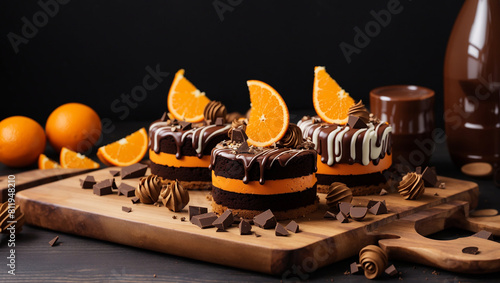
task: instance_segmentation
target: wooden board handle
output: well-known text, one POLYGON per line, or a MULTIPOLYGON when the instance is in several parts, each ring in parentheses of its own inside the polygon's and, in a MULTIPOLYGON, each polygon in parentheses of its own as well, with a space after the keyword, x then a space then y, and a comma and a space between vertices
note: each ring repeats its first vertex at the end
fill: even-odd
MULTIPOLYGON (((457 201, 438 206, 398 220, 382 227, 375 232, 382 234, 389 234, 393 237, 379 240, 380 247, 386 251, 390 259, 403 260, 422 264, 460 273, 490 273, 500 271, 500 244, 493 241, 471 236, 450 240, 434 240, 424 236, 440 231, 450 226, 460 226, 465 229, 476 218, 466 218, 465 214, 468 209, 468 203, 457 201), (468 254, 461 251, 467 247, 478 247, 479 254, 468 254)), ((489 223, 488 230, 500 231, 499 224, 489 223)), ((487 226, 477 226, 475 221, 476 228, 481 230, 487 226)))

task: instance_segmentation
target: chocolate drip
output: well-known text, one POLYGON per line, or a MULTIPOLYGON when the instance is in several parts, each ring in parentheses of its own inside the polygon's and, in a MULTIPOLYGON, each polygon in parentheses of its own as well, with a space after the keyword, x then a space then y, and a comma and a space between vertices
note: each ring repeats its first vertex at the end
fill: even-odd
POLYGON ((357 129, 353 129, 346 125, 319 123, 312 118, 308 119, 302 119, 298 124, 302 131, 305 137, 309 137, 316 146, 316 150, 321 157, 321 161, 327 165, 332 166, 336 163, 346 163, 351 164, 356 163, 367 164, 370 160, 376 165, 387 154, 391 154, 392 136, 392 128, 385 122, 375 124, 371 123, 367 124, 368 128, 357 129), (367 139, 371 140, 369 145, 367 139), (367 133, 371 136, 366 137, 367 133))
POLYGON ((172 125, 169 121, 165 122, 157 121, 151 125, 149 131, 150 147, 154 152, 159 153, 160 151, 160 144, 161 140, 169 136, 174 139, 176 146, 176 158, 179 159, 182 157, 182 153, 181 149, 187 139, 191 139, 192 147, 196 150, 198 159, 203 157, 203 152, 207 143, 216 136, 221 135, 226 135, 231 126, 227 124, 221 126, 217 125, 210 125, 206 126, 202 124, 192 124, 193 128, 188 130, 181 130, 179 126, 172 125))
MULTIPOLYGON (((212 150, 211 159, 209 169, 213 170, 216 158, 218 155, 231 160, 239 160, 243 163, 245 172, 242 180, 246 185, 249 181, 249 169, 256 163, 259 167, 259 184, 265 184, 265 170, 270 169, 276 161, 280 166, 284 167, 295 157, 306 154, 311 154, 312 150, 305 150, 282 148, 260 148, 261 151, 254 153, 236 153, 234 148, 230 148, 226 146, 221 148, 218 147, 212 150)), ((316 167, 313 171, 317 171, 316 167)), ((315 158, 316 160, 316 154, 314 154, 315 158)), ((315 160, 314 164, 316 164, 315 160)))

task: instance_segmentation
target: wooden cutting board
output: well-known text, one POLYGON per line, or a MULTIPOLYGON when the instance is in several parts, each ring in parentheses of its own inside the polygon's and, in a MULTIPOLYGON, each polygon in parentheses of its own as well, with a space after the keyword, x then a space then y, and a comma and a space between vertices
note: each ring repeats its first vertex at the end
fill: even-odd
MULTIPOLYGON (((376 216, 369 214, 361 222, 353 221, 343 224, 338 221, 324 219, 323 216, 327 208, 323 194, 320 194, 320 207, 316 212, 296 220, 300 226, 301 232, 284 237, 276 237, 273 230, 266 230, 253 226, 254 235, 240 235, 236 226, 230 228, 225 232, 216 232, 215 228, 201 229, 188 221, 187 206, 181 213, 174 213, 163 207, 141 204, 132 204, 131 199, 123 196, 112 195, 100 196, 94 195, 91 189, 81 189, 78 182, 88 174, 84 174, 22 191, 17 194, 17 201, 26 215, 27 223, 50 229, 195 259, 230 266, 284 276, 295 276, 297 270, 311 272, 318 268, 355 255, 367 244, 376 244, 380 240, 401 237, 386 230, 377 230, 397 222, 402 218, 415 216, 427 218, 429 209, 452 203, 467 217, 469 208, 477 206, 479 190, 475 183, 443 177, 438 178, 446 184, 446 189, 428 188, 423 196, 417 201, 405 200, 397 193, 381 196, 355 197, 352 203, 356 205, 366 205, 369 200, 385 200, 390 213, 376 216), (122 206, 132 207, 132 212, 128 213, 122 211, 122 206), (181 217, 186 217, 186 221, 181 221, 181 217)), ((207 191, 190 191, 190 205, 210 207, 207 191)), ((109 171, 117 168, 108 168, 89 173, 99 181, 111 178, 109 171)), ((139 179, 122 180, 116 176, 117 185, 123 182, 136 187, 139 179)), ((498 270, 494 267, 482 272, 490 272, 498 270)), ((500 262, 500 258, 494 257, 490 260, 500 262)), ((438 220, 435 229, 442 228, 438 220)), ((417 236, 421 235, 410 229, 417 236)), ((289 221, 283 221, 285 226, 289 221)))

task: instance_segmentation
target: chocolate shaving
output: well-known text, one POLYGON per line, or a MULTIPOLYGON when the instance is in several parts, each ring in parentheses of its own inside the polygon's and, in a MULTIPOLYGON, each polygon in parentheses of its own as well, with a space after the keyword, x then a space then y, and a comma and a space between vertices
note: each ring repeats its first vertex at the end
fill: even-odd
POLYGON ((144 176, 146 172, 148 166, 140 163, 135 163, 135 164, 125 167, 121 168, 121 173, 122 179, 136 178, 144 176))
POLYGON ((223 231, 230 227, 233 224, 234 220, 232 212, 230 209, 228 209, 212 223, 212 225, 223 231))
POLYGON ((120 175, 120 171, 118 170, 110 170, 109 173, 114 177, 116 177, 120 175))
POLYGON ((222 123, 220 125, 226 124, 225 123, 226 116, 227 114, 227 110, 225 106, 221 102, 217 101, 211 101, 205 106, 203 115, 204 115, 205 120, 211 120, 211 121, 216 123, 217 125, 217 119, 220 118, 222 119, 222 123))
POLYGON ((112 189, 115 188, 116 188, 116 183, 115 185, 114 179, 107 179, 97 183, 93 186, 93 193, 99 196, 101 196, 111 194, 113 193, 112 189))
POLYGON ((349 216, 352 205, 351 203, 346 202, 343 202, 339 203, 339 208, 340 212, 341 212, 347 217, 349 216))
POLYGON ((275 227, 275 235, 278 236, 288 236, 289 234, 289 233, 281 224, 277 223, 277 225, 275 227))
POLYGON ((165 111, 160 119, 160 121, 164 122, 168 120, 168 113, 166 112, 165 111))
POLYGON ((385 206, 385 201, 383 202, 378 201, 378 202, 369 208, 369 212, 373 214, 373 215, 377 215, 384 214, 388 212, 387 209, 386 204, 385 206))
POLYGON ((356 262, 354 262, 350 264, 350 274, 355 274, 359 273, 360 269, 359 268, 359 264, 356 262))
POLYGON ((299 147, 303 142, 303 138, 302 131, 296 124, 290 123, 286 132, 282 139, 279 142, 280 145, 286 148, 290 148, 294 149, 299 147))
POLYGON ((424 181, 424 185, 427 187, 438 187, 439 185, 437 177, 437 175, 434 168, 428 167, 426 167, 422 174, 422 178, 424 181))
POLYGON ((341 210, 336 216, 337 220, 341 222, 342 223, 349 223, 349 219, 348 219, 347 215, 345 215, 341 210))
POLYGON ((274 228, 275 227, 277 222, 275 217, 271 210, 269 209, 254 217, 254 224, 261 228, 266 229, 274 228))
POLYGON ((83 179, 84 180, 80 179, 80 186, 84 189, 89 189, 93 188, 93 187, 97 182, 95 180, 94 176, 88 175, 83 179))
POLYGON ((350 115, 348 118, 348 120, 347 124, 350 128, 355 129, 359 129, 368 128, 367 124, 360 119, 359 117, 350 115))
POLYGON ((399 273, 393 264, 391 265, 385 269, 385 273, 390 276, 394 276, 398 274, 399 274, 399 273))
POLYGON ((462 252, 466 254, 476 255, 480 253, 479 248, 477 247, 466 247, 462 249, 462 252))
POLYGON ((133 210, 132 209, 131 207, 122 206, 122 211, 129 213, 133 210))
POLYGON ((252 228, 250 223, 246 220, 241 220, 239 224, 239 227, 240 235, 247 235, 251 234, 251 230, 252 228))
POLYGON ((298 233, 299 231, 299 226, 296 221, 293 220, 289 222, 290 223, 285 226, 285 228, 289 231, 290 231, 294 233, 298 233))
POLYGON ((54 237, 53 239, 48 242, 51 247, 55 246, 59 243, 57 243, 59 239, 59 236, 54 237))
POLYGON ((133 197, 135 194, 135 187, 132 186, 125 183, 121 183, 118 187, 118 196, 123 195, 127 197, 133 197))
POLYGON ((336 214, 333 213, 329 211, 326 211, 326 212, 323 217, 327 219, 336 219, 336 214))
POLYGON ((215 213, 211 212, 209 213, 207 213, 196 215, 191 218, 191 222, 196 225, 203 229, 211 227, 213 227, 212 223, 217 219, 217 215, 215 213))
POLYGON ((193 216, 194 216, 207 213, 208 212, 208 208, 204 207, 194 206, 189 206, 188 208, 189 220, 191 221, 193 216))
POLYGON ((328 189, 328 193, 326 197, 326 203, 329 207, 329 208, 333 210, 337 210, 338 208, 338 204, 342 202, 346 202, 349 203, 351 202, 353 197, 351 189, 350 189, 344 184, 339 182, 335 182, 330 185, 328 189))
POLYGON ((184 121, 180 121, 179 124, 180 126, 182 131, 186 131, 192 129, 192 123, 184 121))
POLYGON ((239 128, 233 128, 231 132, 231 140, 232 142, 241 143, 247 141, 248 137, 243 129, 239 128))
POLYGON ((236 152, 240 154, 243 153, 248 153, 250 152, 250 148, 247 142, 246 141, 242 143, 241 144, 236 150, 236 152))
POLYGON ((370 122, 370 114, 363 103, 362 104, 362 100, 359 101, 359 102, 349 108, 348 112, 348 116, 355 116, 359 118, 363 122, 366 124, 370 122))
POLYGON ((398 189, 399 193, 408 200, 413 200, 417 199, 424 193, 425 189, 424 182, 421 175, 414 173, 407 173, 403 178, 399 184, 398 189))
POLYGON ((357 207, 353 206, 350 210, 350 217, 355 220, 358 221, 362 220, 366 215, 368 210, 368 208, 366 207, 357 207))

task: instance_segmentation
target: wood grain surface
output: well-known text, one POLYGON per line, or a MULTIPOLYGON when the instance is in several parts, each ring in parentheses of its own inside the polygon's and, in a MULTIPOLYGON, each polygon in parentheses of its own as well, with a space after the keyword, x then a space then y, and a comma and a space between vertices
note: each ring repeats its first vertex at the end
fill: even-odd
MULTIPOLYGON (((15 178, 15 187, 16 193, 21 191, 25 189, 48 183, 52 182, 94 170, 95 169, 80 169, 58 168, 53 169, 37 170, 32 170, 20 173, 14 174, 15 178)), ((6 186, 0 188, 0 203, 7 201, 8 197, 8 184, 7 180, 9 175, 0 176, 0 183, 6 186)))
MULTIPOLYGON (((428 188, 422 198, 416 201, 405 200, 397 193, 384 196, 355 197, 353 201, 354 205, 366 205, 370 199, 385 200, 390 213, 376 216, 370 214, 362 221, 343 224, 337 221, 327 220, 322 217, 327 208, 324 199, 324 195, 320 195, 320 206, 317 212, 297 220, 302 232, 284 237, 276 237, 273 230, 264 230, 254 226, 253 231, 262 236, 257 238, 253 235, 240 236, 237 227, 232 227, 226 232, 217 232, 213 229, 201 229, 187 221, 180 221, 181 217, 187 217, 187 208, 179 213, 174 213, 163 207, 131 203, 130 198, 115 195, 95 196, 91 191, 79 188, 79 180, 88 174, 84 174, 27 190, 17 194, 17 200, 26 214, 28 223, 45 228, 136 247, 200 260, 272 274, 282 274, 296 266, 312 266, 318 268, 357 254, 364 245, 376 243, 381 237, 371 232, 400 218, 406 217, 436 206, 454 201, 462 201, 471 207, 477 206, 478 189, 475 183, 440 177, 440 181, 446 182, 446 189, 428 188), (126 213, 121 210, 122 206, 132 206, 132 213, 126 213)), ((206 198, 208 191, 190 191, 190 205, 196 205, 210 207, 210 201, 206 198)), ((108 168, 90 173, 99 181, 110 178, 109 170, 114 168, 108 168)), ((138 179, 122 180, 118 176, 117 183, 124 182, 133 186, 137 185, 138 179)))

